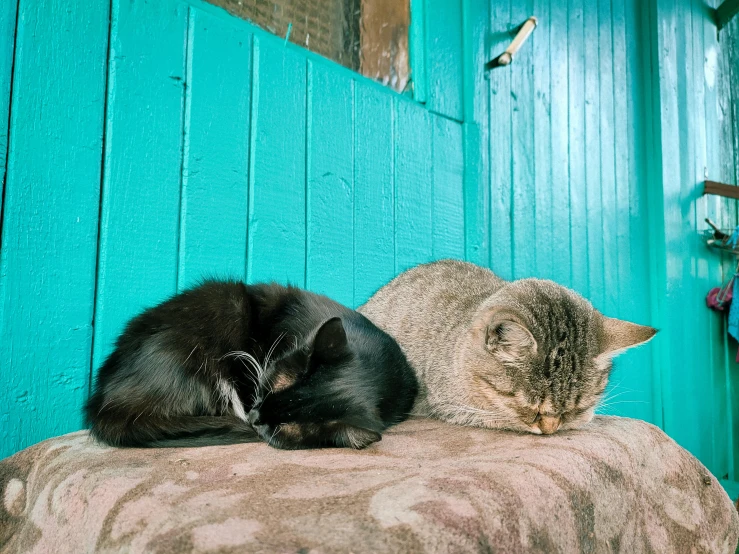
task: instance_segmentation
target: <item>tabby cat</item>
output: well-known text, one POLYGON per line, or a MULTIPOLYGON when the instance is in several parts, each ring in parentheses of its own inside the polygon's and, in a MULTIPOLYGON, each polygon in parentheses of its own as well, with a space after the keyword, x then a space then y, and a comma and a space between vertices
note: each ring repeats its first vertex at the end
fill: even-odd
POLYGON ((410 269, 379 290, 359 311, 398 341, 415 370, 420 381, 420 392, 414 410, 415 414, 440 418, 454 423, 543 434, 579 427, 590 421, 607 385, 612 358, 620 352, 648 341, 658 332, 652 328, 604 316, 581 296, 566 288, 547 280, 527 279, 507 282, 486 269, 462 261, 444 260, 410 269))

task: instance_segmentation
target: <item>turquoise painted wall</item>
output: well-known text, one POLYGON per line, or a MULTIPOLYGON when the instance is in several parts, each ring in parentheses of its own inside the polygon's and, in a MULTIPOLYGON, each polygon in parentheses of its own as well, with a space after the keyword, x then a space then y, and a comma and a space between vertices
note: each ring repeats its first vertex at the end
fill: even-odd
POLYGON ((643 418, 662 426, 720 477, 736 478, 737 369, 727 346, 721 318, 704 309, 703 296, 729 269, 697 239, 705 213, 731 227, 737 219, 735 204, 699 197, 703 175, 728 180, 737 171, 736 122, 725 115, 737 89, 730 40, 717 41, 709 13, 696 1, 413 0, 412 47, 416 100, 401 96, 197 0, 77 2, 21 0, 0 5, 0 119, 0 165, 3 187, 0 234, 0 457, 52 435, 78 429, 92 377, 128 317, 206 275, 291 281, 356 307, 393 275, 417 263, 444 257, 465 257, 511 278, 531 275, 553 279, 584 293, 604 313, 663 328, 654 344, 618 359, 606 412, 643 418), (482 66, 508 44, 511 29, 534 13, 542 23, 511 67, 485 72, 482 66))
POLYGON ((481 174, 477 197, 481 209, 472 218, 478 229, 480 249, 471 256, 509 279, 530 276, 550 278, 581 292, 606 314, 660 327, 661 332, 651 345, 618 358, 603 412, 642 418, 660 426, 703 461, 719 477, 736 480, 738 453, 739 367, 733 362, 737 344, 727 342, 724 318, 705 309, 705 294, 730 276, 731 264, 706 248, 699 235, 706 216, 730 228, 737 224, 736 202, 700 196, 705 178, 736 183, 737 23, 718 40, 710 9, 700 1, 682 0, 643 2, 636 0, 530 0, 522 2, 491 0, 489 7, 489 58, 501 53, 511 39, 511 32, 530 15, 537 15, 541 24, 510 67, 494 69, 472 89, 481 108, 474 124, 487 129, 477 161, 481 174))
POLYGON ((724 63, 737 46, 736 22, 718 38, 711 12, 700 2, 658 0, 650 12, 652 49, 651 66, 651 116, 654 123, 651 137, 650 178, 662 184, 650 190, 649 214, 653 248, 655 317, 666 333, 655 349, 655 368, 662 374, 663 421, 664 429, 681 444, 698 455, 715 474, 736 481, 739 458, 739 395, 739 367, 734 361, 737 345, 727 341, 724 318, 705 309, 703 303, 707 290, 728 278, 733 269, 732 264, 706 249, 698 235, 707 216, 728 228, 737 224, 736 202, 701 196, 703 179, 725 180, 735 184, 736 158, 722 157, 726 129, 732 125, 725 108, 738 89, 731 90, 731 72, 736 70, 724 63))
MULTIPOLYGON (((17 19, 15 2, 0 6, 0 121, 4 122, 0 144, 4 182, 0 269, 0 458, 49 436, 81 428, 80 410, 95 372, 128 318, 206 275, 232 276, 254 281, 274 279, 308 287, 355 307, 397 273, 416 264, 440 257, 464 257, 463 141, 461 123, 455 120, 462 98, 441 94, 445 79, 460 87, 455 76, 436 78, 427 93, 441 115, 316 56, 307 53, 203 3, 172 0, 153 2, 113 0, 111 13, 107 3, 20 0, 17 19)), ((429 44, 445 25, 427 28, 429 44)), ((447 61, 430 59, 429 76, 447 61)))
MULTIPOLYGON (((488 76, 490 221, 491 267, 505 278, 536 277, 552 279, 583 294, 603 313, 644 324, 650 324, 649 277, 646 200, 647 181, 644 142, 643 61, 639 59, 639 49, 629 47, 642 42, 638 2, 572 0, 568 2, 544 0, 523 2, 491 1, 491 53, 501 53, 510 40, 509 32, 534 13, 541 23, 510 67, 491 70, 488 76)), ((650 368, 650 349, 645 347, 618 358, 603 412, 642 418, 657 423, 661 422, 659 386, 650 368)))

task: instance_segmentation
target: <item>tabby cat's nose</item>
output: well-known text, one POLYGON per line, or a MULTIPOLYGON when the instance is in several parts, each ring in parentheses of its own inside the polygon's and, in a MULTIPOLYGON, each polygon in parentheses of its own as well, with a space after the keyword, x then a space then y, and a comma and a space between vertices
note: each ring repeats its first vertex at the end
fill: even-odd
POLYGON ((537 425, 543 434, 552 434, 558 430, 561 424, 561 418, 558 416, 553 416, 541 415, 537 425))

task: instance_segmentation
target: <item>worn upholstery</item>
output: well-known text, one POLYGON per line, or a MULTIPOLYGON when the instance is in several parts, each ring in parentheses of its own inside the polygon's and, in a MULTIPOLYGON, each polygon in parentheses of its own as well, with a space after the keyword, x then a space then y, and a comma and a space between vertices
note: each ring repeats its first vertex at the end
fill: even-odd
POLYGON ((116 449, 97 445, 82 431, 42 442, 0 462, 0 552, 292 552, 507 552, 734 552, 739 534, 739 519, 735 507, 714 477, 694 458, 654 426, 635 420, 599 416, 584 429, 548 436, 525 435, 456 426, 429 420, 411 420, 387 432, 382 441, 361 452, 342 449, 280 452, 261 443, 190 449, 116 449))

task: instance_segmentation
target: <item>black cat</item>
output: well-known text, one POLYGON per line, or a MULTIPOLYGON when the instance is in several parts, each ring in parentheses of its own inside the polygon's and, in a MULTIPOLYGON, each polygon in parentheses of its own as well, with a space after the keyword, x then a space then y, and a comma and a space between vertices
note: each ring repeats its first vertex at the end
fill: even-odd
POLYGON ((113 446, 182 446, 247 442, 261 439, 276 447, 289 449, 338 446, 361 448, 379 440, 384 429, 407 418, 419 388, 414 373, 397 343, 362 315, 325 297, 296 288, 272 284, 247 285, 231 281, 208 281, 134 317, 120 336, 115 349, 100 369, 95 390, 85 409, 92 436, 113 446))

